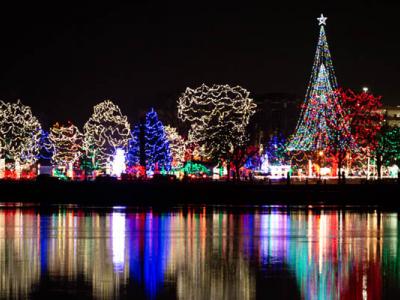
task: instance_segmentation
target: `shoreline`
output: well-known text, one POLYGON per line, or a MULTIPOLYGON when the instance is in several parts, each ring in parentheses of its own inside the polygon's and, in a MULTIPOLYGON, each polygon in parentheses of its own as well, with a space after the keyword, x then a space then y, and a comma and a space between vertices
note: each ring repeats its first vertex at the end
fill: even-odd
POLYGON ((349 205, 374 206, 396 208, 400 207, 400 184, 394 183, 377 183, 315 184, 272 184, 256 182, 161 182, 126 181, 106 182, 46 182, 24 181, 2 181, 0 185, 0 202, 38 203, 42 205, 62 204, 103 205, 137 205, 166 206, 193 204, 228 205, 331 205, 344 206, 349 205))

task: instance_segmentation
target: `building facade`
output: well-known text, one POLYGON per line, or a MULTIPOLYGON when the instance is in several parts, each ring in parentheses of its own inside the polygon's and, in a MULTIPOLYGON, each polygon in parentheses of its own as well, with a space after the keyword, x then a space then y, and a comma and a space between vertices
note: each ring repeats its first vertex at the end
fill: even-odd
POLYGON ((264 94, 257 94, 252 96, 257 106, 257 110, 255 115, 252 119, 249 129, 252 141, 258 144, 264 144, 269 138, 272 135, 280 132, 287 137, 292 134, 295 129, 299 116, 302 99, 294 94, 280 93, 268 93, 264 94))
POLYGON ((393 127, 400 127, 400 105, 396 105, 398 106, 384 106, 382 110, 382 112, 384 116, 384 121, 388 126, 393 127))

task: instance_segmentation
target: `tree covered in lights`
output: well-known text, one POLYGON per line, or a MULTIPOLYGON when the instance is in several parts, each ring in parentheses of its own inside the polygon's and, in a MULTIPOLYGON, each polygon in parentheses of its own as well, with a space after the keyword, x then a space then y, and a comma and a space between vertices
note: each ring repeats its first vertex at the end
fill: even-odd
POLYGON ((342 101, 342 105, 346 113, 345 117, 350 127, 352 136, 356 149, 352 149, 355 154, 362 157, 367 156, 372 154, 378 145, 378 137, 383 121, 383 116, 380 110, 382 105, 380 96, 375 96, 368 92, 355 93, 351 90, 341 91, 340 89, 339 94, 342 101))
POLYGON ((79 158, 79 168, 84 171, 84 177, 86 180, 88 176, 93 174, 93 170, 94 171, 99 169, 99 166, 97 165, 95 160, 93 156, 90 156, 95 152, 89 151, 84 151, 79 158))
POLYGON ((351 134, 349 125, 345 117, 345 113, 341 105, 340 97, 335 92, 338 86, 334 71, 324 26, 327 19, 322 15, 318 18, 320 27, 319 38, 310 80, 306 93, 305 100, 296 129, 287 146, 287 150, 292 151, 299 151, 314 152, 331 148, 343 150, 348 149, 351 145, 351 134))
POLYGON ((134 126, 131 132, 131 137, 128 144, 127 161, 127 166, 131 168, 141 165, 145 166, 144 144, 144 136, 142 136, 143 131, 141 130, 142 124, 140 123, 134 126))
POLYGON ((163 169, 169 171, 171 167, 171 163, 172 159, 168 141, 167 137, 165 133, 164 126, 158 118, 157 114, 153 108, 146 114, 145 131, 144 137, 145 139, 145 144, 146 166, 147 170, 155 171, 157 167, 160 171, 163 169))
POLYGON ((50 162, 53 156, 54 151, 54 147, 53 143, 49 140, 49 132, 42 130, 41 133, 39 142, 40 148, 38 156, 38 159, 41 163, 43 161, 47 162, 50 162))
POLYGON ((266 144, 264 151, 265 154, 267 154, 269 164, 272 165, 280 165, 285 164, 287 159, 286 144, 286 138, 280 133, 279 133, 270 137, 270 138, 266 144))
POLYGON ((54 149, 52 159, 55 165, 60 166, 66 166, 74 164, 78 160, 81 155, 82 151, 83 139, 83 135, 76 126, 69 122, 67 125, 60 125, 58 122, 51 127, 48 139, 52 144, 54 149))
POLYGON ((377 134, 377 138, 378 142, 374 150, 375 157, 377 168, 378 178, 381 178, 381 166, 388 166, 392 164, 399 164, 400 158, 400 127, 391 127, 387 125, 384 125, 377 134))
POLYGON ((243 88, 239 86, 232 87, 228 85, 214 85, 210 87, 204 84, 196 89, 187 88, 178 101, 178 117, 183 121, 189 122, 190 126, 190 130, 188 136, 189 143, 198 144, 204 156, 217 161, 227 161, 227 166, 229 169, 232 154, 233 154, 235 147, 241 147, 246 144, 247 140, 246 128, 249 123, 251 117, 255 112, 256 105, 249 96, 249 92, 243 88))
POLYGON ((177 169, 183 167, 185 159, 185 152, 186 148, 185 145, 185 141, 181 135, 177 132, 176 128, 175 128, 168 125, 164 127, 165 131, 166 137, 169 143, 169 146, 172 158, 172 164, 171 164, 174 169, 177 169))
POLYGON ((181 171, 186 175, 193 175, 191 174, 199 175, 203 174, 210 175, 211 173, 211 172, 207 167, 202 164, 198 162, 191 161, 187 161, 183 167, 182 166, 181 171))
POLYGON ((37 161, 40 150, 40 141, 42 133, 41 126, 37 118, 33 115, 30 107, 24 105, 18 100, 14 103, 7 103, 0 100, 0 154, 2 158, 11 163, 11 168, 14 168, 18 165, 31 165, 37 161))
POLYGON ((125 149, 131 136, 130 133, 130 125, 126 116, 122 115, 120 108, 110 100, 103 101, 95 106, 93 114, 84 126, 84 146, 86 150, 91 152, 90 156, 94 158, 99 167, 104 169, 109 166, 117 148, 125 149))
POLYGON ((144 120, 134 127, 129 144, 128 153, 128 166, 131 167, 138 165, 145 167, 147 175, 150 175, 156 172, 165 171, 169 171, 171 167, 172 158, 168 139, 163 124, 158 118, 157 114, 153 108, 146 115, 145 121, 144 120))
POLYGON ((235 172, 235 177, 233 177, 237 180, 240 180, 240 169, 248 163, 249 169, 254 169, 257 164, 259 160, 259 146, 249 145, 249 146, 235 147, 232 154, 231 159, 231 163, 233 168, 235 172), (250 162, 256 164, 254 165, 249 166, 250 162))

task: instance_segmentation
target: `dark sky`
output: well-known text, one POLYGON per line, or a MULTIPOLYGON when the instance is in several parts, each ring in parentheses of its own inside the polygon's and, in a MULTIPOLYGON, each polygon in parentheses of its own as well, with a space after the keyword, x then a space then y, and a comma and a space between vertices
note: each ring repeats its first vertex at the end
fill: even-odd
POLYGON ((89 4, 73 7, 65 6, 43 7, 34 6, 0 7, 0 99, 10 101, 19 98, 26 104, 32 106, 34 112, 46 127, 56 121, 70 120, 81 126, 90 115, 94 104, 109 98, 116 102, 129 117, 131 122, 135 121, 140 112, 151 106, 162 107, 168 96, 183 92, 187 86, 196 87, 202 83, 239 84, 250 90, 252 94, 271 92, 290 92, 303 97, 310 74, 319 30, 316 19, 322 11, 328 17, 327 34, 339 85, 357 90, 366 85, 375 93, 382 95, 386 104, 400 104, 400 55, 399 6, 378 1, 349 1, 345 4, 323 4, 336 1, 302 1, 302 6, 295 7, 286 1, 279 1, 279 5, 260 5, 245 1, 240 4, 215 4, 203 1, 188 1, 179 4, 144 2, 129 5, 111 4, 104 6, 89 4))

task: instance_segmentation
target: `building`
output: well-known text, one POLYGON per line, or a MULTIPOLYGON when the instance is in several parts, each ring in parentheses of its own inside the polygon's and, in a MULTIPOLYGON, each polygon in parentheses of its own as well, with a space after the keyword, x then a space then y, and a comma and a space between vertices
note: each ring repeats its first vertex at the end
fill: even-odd
POLYGON ((265 143, 271 135, 280 132, 287 137, 294 132, 299 116, 302 99, 294 94, 282 93, 268 93, 255 95, 252 97, 257 105, 257 110, 255 116, 253 116, 249 128, 251 134, 251 138, 253 142, 261 144, 265 143))
POLYGON ((388 126, 395 127, 400 127, 400 105, 396 105, 398 106, 384 106, 382 110, 382 112, 384 115, 384 121, 388 126))

